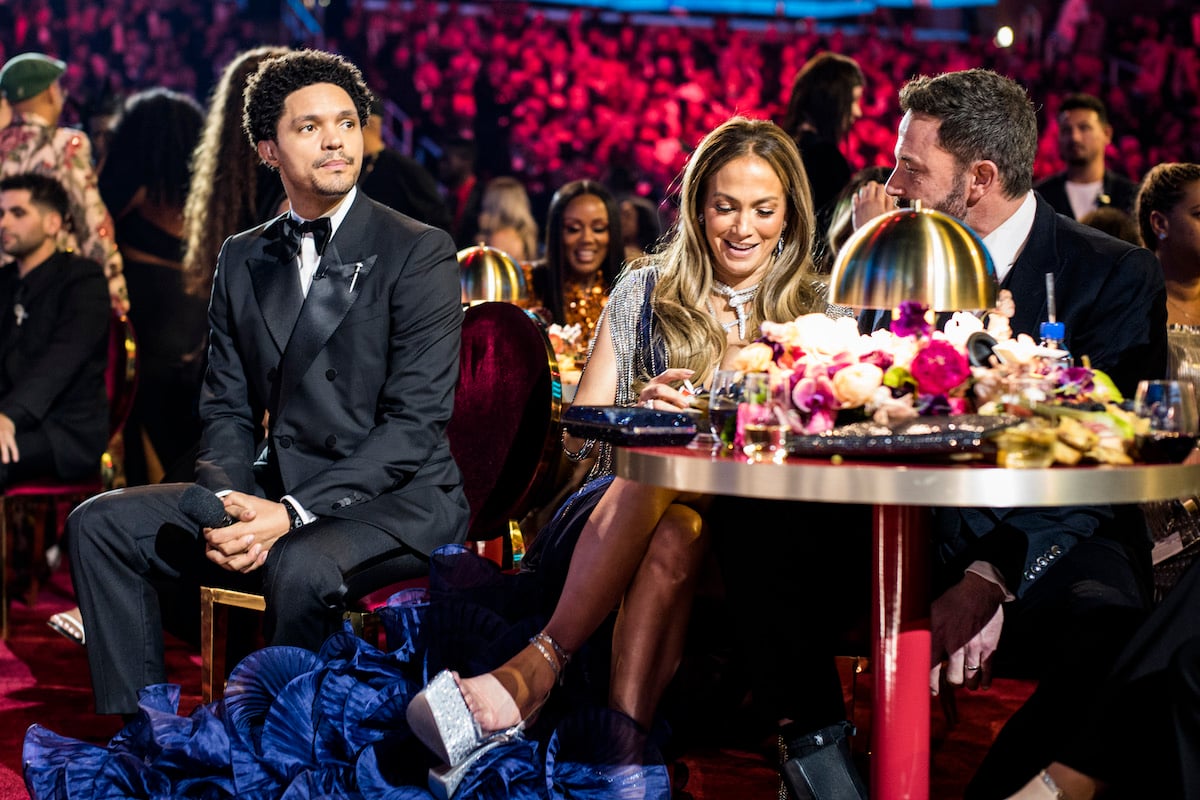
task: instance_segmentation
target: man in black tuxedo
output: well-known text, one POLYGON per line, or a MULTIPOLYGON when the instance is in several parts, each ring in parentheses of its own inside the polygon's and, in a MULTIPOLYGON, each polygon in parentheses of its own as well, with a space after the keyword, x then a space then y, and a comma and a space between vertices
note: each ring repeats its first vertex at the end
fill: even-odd
POLYGON ((1100 99, 1091 95, 1079 93, 1070 95, 1063 100, 1057 116, 1059 153, 1066 163, 1066 170, 1044 179, 1034 188, 1059 213, 1081 220, 1090 212, 1102 207, 1112 207, 1132 215, 1138 185, 1117 172, 1107 169, 1105 161, 1106 150, 1112 139, 1113 129, 1108 117, 1106 107, 1100 99))
POLYGON ((264 163, 278 170, 290 203, 290 213, 227 240, 219 256, 211 303, 209 366, 199 404, 204 427, 195 481, 220 496, 233 525, 203 530, 178 508, 185 484, 143 487, 97 496, 68 519, 69 551, 86 632, 98 713, 134 713, 138 688, 164 680, 159 589, 174 596, 219 573, 229 585, 254 587, 266 594, 265 636, 270 643, 316 648, 340 626, 341 610, 352 597, 425 571, 430 550, 465 538, 468 509, 445 433, 453 402, 462 317, 457 265, 449 236, 386 208, 356 191, 371 97, 356 67, 332 54, 304 50, 266 61, 246 85, 245 128, 264 163))
MULTIPOLYGON (((934 690, 942 679, 974 688, 989 684, 994 660, 1039 679, 1039 689, 1006 725, 968 790, 967 797, 1006 797, 1049 761, 1058 719, 1080 717, 1115 656, 1117 647, 1149 601, 1149 544, 1141 514, 1135 507, 1095 507, 944 510, 936 513, 934 539, 939 581, 932 610, 934 690)), ((994 261, 1000 288, 1012 291, 1017 313, 1010 321, 1013 332, 1038 337, 1040 323, 1047 320, 1046 273, 1054 274, 1058 321, 1065 322, 1067 349, 1110 375, 1123 392, 1132 393, 1138 380, 1166 374, 1166 313, 1164 280, 1154 255, 1060 215, 1031 188, 1037 133, 1035 112, 1022 86, 993 72, 977 69, 913 79, 900 90, 902 117, 896 149, 897 166, 885 186, 864 189, 863 209, 884 190, 895 201, 917 201, 962 220, 981 236, 994 261)), ((885 321, 870 315, 876 328, 885 321)))
POLYGON ((57 249, 56 239, 68 220, 69 199, 63 187, 54 178, 33 174, 21 174, 0 180, 0 248, 11 260, 0 272, 0 362, 0 488, 20 480, 53 477, 72 481, 97 474, 108 437, 108 406, 105 387, 109 322, 108 297, 102 268, 96 262, 57 249))

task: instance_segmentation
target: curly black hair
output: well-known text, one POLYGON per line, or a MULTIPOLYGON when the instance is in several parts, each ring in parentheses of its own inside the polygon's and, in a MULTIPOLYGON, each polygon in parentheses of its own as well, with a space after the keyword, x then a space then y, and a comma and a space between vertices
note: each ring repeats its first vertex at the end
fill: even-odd
POLYGON ((339 55, 315 50, 301 50, 263 61, 257 72, 248 79, 244 95, 243 112, 243 128, 255 148, 259 142, 275 139, 286 99, 291 93, 310 85, 328 82, 345 90, 354 103, 361 125, 365 125, 369 117, 373 98, 359 69, 339 55))

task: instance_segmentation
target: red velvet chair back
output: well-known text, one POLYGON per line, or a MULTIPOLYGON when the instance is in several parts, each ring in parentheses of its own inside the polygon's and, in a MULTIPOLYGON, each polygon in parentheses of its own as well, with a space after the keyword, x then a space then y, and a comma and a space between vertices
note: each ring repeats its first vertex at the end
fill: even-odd
POLYGON ((461 470, 471 512, 468 538, 475 540, 489 539, 507 532, 509 519, 519 517, 537 498, 552 473, 560 444, 561 385, 554 353, 542 325, 523 309, 509 303, 487 302, 470 307, 465 313, 460 354, 459 375, 453 414, 447 429, 452 453, 461 470))

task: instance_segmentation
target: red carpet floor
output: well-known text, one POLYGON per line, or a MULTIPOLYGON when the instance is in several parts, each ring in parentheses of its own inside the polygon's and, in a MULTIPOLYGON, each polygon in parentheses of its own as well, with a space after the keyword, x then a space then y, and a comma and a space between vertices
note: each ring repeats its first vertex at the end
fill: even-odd
MULTIPOLYGON (((25 730, 35 721, 65 735, 104 744, 119 727, 117 719, 92 714, 92 700, 84 649, 51 631, 44 622, 53 613, 73 606, 68 577, 60 570, 40 594, 36 608, 31 609, 15 599, 10 607, 10 635, 0 648, 0 800, 27 799, 21 776, 21 746, 25 730)), ((931 797, 935 800, 961 797, 962 789, 998 728, 1029 694, 1032 685, 1023 682, 998 680, 987 693, 959 693, 957 723, 950 730, 938 704, 931 703, 933 746, 931 773, 931 797)), ((683 789, 692 800, 765 800, 776 797, 778 782, 774 768, 763 754, 734 749, 710 747, 693 749, 682 757, 689 778, 683 789)), ((186 644, 170 638, 167 652, 169 679, 182 687, 181 713, 189 713, 199 702, 199 658, 186 644)), ((862 743, 867 740, 869 676, 860 676, 855 695, 855 713, 862 743)))

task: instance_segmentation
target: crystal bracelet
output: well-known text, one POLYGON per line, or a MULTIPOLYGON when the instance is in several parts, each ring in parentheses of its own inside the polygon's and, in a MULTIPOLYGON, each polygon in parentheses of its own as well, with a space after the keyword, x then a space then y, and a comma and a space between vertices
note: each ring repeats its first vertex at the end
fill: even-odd
POLYGON ((564 431, 562 435, 562 445, 565 456, 570 460, 574 462, 580 462, 588 458, 594 448, 596 443, 596 439, 587 439, 578 451, 571 451, 566 444, 566 432, 564 431))

